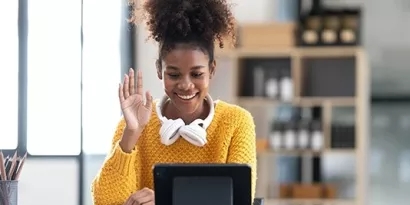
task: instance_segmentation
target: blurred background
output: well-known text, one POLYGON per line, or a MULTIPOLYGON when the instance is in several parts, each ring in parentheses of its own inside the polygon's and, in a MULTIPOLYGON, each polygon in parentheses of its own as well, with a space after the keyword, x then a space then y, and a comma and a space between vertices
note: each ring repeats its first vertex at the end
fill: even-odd
MULTIPOLYGON (((367 205, 408 204, 410 185, 410 81, 408 77, 410 73, 410 29, 406 21, 410 21, 410 0, 326 0, 322 1, 310 0, 235 0, 234 14, 237 18, 239 39, 237 47, 218 50, 218 70, 210 90, 215 98, 239 104, 253 113, 257 125, 259 173, 257 195, 266 199, 268 204, 350 204, 367 205)), ((144 86, 157 98, 163 95, 162 83, 157 79, 154 67, 158 48, 152 41, 146 41, 147 33, 144 27, 134 28, 126 22, 130 10, 126 1, 90 0, 53 1, 49 0, 0 0, 0 130, 0 150, 7 155, 13 155, 16 149, 20 155, 29 154, 19 182, 19 205, 92 205, 90 190, 91 182, 99 169, 109 149, 114 130, 121 114, 117 98, 117 87, 125 71, 133 67, 144 71, 144 86)))

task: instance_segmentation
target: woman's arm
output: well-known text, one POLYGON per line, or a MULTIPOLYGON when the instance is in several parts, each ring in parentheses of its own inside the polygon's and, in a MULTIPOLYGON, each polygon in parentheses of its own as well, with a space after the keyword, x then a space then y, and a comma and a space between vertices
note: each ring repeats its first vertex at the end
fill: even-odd
POLYGON ((95 205, 122 205, 129 197, 132 193, 138 190, 139 174, 138 168, 140 163, 138 154, 138 150, 134 149, 130 151, 126 151, 121 148, 120 143, 122 136, 128 134, 136 134, 124 132, 126 122, 122 119, 117 126, 113 140, 110 155, 109 153, 102 167, 92 183, 92 197, 95 205))
POLYGON ((251 196, 253 201, 255 196, 257 175, 257 170, 256 147, 256 141, 255 126, 253 118, 251 114, 247 111, 241 108, 239 109, 235 109, 235 121, 237 121, 237 128, 232 138, 231 143, 229 148, 228 159, 228 163, 234 163, 249 164, 252 169, 252 181, 251 196))

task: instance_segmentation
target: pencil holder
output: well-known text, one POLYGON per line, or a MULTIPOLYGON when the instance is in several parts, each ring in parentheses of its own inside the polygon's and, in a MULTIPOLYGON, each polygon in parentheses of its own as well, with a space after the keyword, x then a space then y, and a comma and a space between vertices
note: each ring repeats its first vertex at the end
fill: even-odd
POLYGON ((0 205, 17 205, 18 197, 18 181, 13 180, 3 181, 0 180, 0 205))

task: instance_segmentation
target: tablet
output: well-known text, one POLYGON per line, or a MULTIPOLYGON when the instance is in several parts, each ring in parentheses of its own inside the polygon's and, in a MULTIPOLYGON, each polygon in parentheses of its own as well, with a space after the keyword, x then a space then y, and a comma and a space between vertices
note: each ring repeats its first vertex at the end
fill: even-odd
POLYGON ((243 164, 156 164, 153 171, 154 177, 155 205, 218 205, 252 205, 251 192, 251 167, 243 164))

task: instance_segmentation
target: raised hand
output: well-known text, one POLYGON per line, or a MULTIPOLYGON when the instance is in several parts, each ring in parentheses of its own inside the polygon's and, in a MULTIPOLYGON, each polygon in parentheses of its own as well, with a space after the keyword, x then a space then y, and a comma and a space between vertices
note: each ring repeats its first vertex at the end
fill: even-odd
POLYGON ((119 91, 119 98, 122 110, 125 120, 127 124, 127 128, 131 130, 143 128, 148 122, 150 118, 152 109, 152 97, 148 91, 144 94, 146 99, 144 104, 143 90, 142 73, 141 71, 137 71, 137 87, 135 90, 134 70, 130 68, 128 76, 127 73, 124 78, 124 83, 120 84, 119 91))

